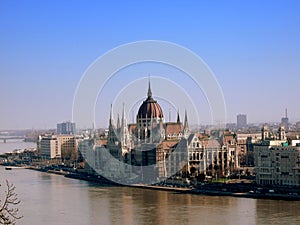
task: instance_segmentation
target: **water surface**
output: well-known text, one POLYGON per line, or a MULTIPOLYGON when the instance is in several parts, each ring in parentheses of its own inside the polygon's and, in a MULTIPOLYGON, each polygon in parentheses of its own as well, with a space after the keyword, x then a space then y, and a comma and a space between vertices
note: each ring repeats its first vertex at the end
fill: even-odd
POLYGON ((15 169, 8 171, 0 166, 0 177, 2 184, 4 179, 6 179, 15 184, 17 193, 22 201, 20 208, 21 214, 25 217, 16 224, 35 225, 55 225, 59 224, 63 225, 74 224, 82 225, 95 224, 129 224, 144 225, 153 224, 157 225, 174 224, 272 224, 300 224, 300 202, 269 200, 260 200, 241 198, 204 196, 187 194, 180 194, 169 192, 152 190, 121 187, 103 187, 89 182, 66 178, 60 175, 50 174, 24 169, 15 169))

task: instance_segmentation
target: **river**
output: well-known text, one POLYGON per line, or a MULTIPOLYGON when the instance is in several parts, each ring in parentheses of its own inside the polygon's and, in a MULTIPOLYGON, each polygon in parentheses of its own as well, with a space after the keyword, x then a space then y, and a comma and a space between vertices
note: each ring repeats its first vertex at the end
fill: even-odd
POLYGON ((7 152, 11 152, 16 149, 34 148, 38 147, 36 142, 24 142, 23 140, 19 139, 7 139, 5 144, 2 139, 1 141, 0 139, 0 154, 7 153, 7 152))
MULTIPOLYGON (((213 196, 204 196, 188 194, 181 194, 170 192, 153 190, 122 187, 102 187, 98 185, 84 181, 66 178, 60 175, 50 174, 24 169, 4 170, 4 167, 0 167, 0 178, 2 185, 5 179, 7 179, 16 186, 16 191, 21 201, 19 207, 20 213, 25 217, 16 224, 35 225, 67 225, 71 225, 126 224, 146 225, 185 224, 300 224, 300 202, 241 198, 213 196)), ((1 188, 3 197, 3 185, 1 188)))

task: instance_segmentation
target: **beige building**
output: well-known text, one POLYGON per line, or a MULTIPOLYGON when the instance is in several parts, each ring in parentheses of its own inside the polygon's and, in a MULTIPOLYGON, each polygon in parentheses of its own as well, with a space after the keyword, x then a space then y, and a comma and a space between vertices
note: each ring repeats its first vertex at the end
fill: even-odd
POLYGON ((38 146, 39 152, 42 157, 51 158, 60 158, 61 156, 61 151, 58 150, 57 145, 57 138, 52 135, 44 135, 39 137, 38 146))
POLYGON ((179 142, 175 141, 164 141, 157 147, 158 175, 161 178, 166 178, 176 174, 177 176, 186 177, 196 177, 201 174, 218 177, 227 176, 239 169, 239 163, 236 145, 234 135, 230 133, 225 133, 221 141, 216 139, 196 133, 191 133, 187 139, 183 138, 179 142))
POLYGON ((280 127, 278 131, 277 139, 270 139, 269 137, 268 130, 266 126, 262 130, 262 140, 260 144, 254 145, 255 168, 256 176, 256 183, 264 185, 279 185, 300 186, 300 146, 299 144, 300 140, 294 140, 288 143, 286 138, 285 133, 284 127, 280 127))
POLYGON ((78 151, 77 140, 75 136, 73 135, 44 135, 39 137, 38 147, 39 149, 40 154, 42 157, 51 158, 60 158, 68 160, 76 160, 78 156, 78 151))

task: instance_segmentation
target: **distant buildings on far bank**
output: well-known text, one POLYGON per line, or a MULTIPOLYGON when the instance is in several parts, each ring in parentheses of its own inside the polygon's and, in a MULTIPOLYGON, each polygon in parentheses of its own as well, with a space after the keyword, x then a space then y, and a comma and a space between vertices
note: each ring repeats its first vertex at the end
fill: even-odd
MULTIPOLYGON (((239 131, 246 132, 250 130, 248 129, 254 130, 252 129, 258 128, 257 131, 260 130, 261 126, 265 123, 251 123, 249 124, 247 120, 247 114, 238 114, 236 117, 236 123, 228 123, 226 124, 226 128, 232 131, 239 131)), ((270 126, 284 126, 285 130, 287 131, 291 128, 300 130, 300 122, 294 123, 296 124, 291 124, 289 119, 288 116, 288 112, 286 108, 284 117, 282 117, 280 121, 277 122, 275 121, 271 123, 268 122, 270 126)))
POLYGON ((58 123, 57 126, 57 134, 60 135, 67 135, 74 134, 72 135, 76 134, 76 127, 75 123, 71 122, 67 121, 69 122, 58 123))
POLYGON ((238 115, 237 116, 237 129, 242 129, 247 127, 247 115, 245 114, 240 114, 238 115))

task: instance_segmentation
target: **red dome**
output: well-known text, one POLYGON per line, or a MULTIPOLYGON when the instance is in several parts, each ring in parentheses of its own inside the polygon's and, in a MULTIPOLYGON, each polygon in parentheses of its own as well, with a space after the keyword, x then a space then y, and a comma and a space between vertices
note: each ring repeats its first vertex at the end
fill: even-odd
POLYGON ((148 96, 148 97, 143 103, 140 107, 138 113, 138 118, 163 118, 163 113, 161 108, 159 104, 150 96, 148 96))
POLYGON ((137 117, 140 118, 163 118, 163 114, 162 110, 160 106, 152 97, 152 93, 150 85, 150 79, 149 81, 148 94, 148 98, 144 101, 143 102, 139 109, 137 117))

